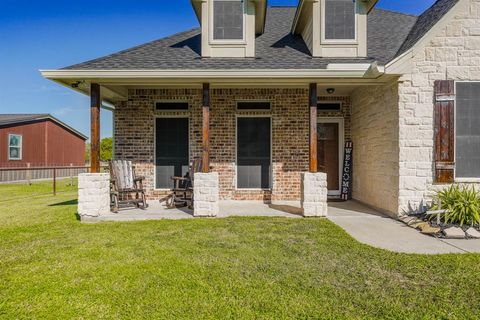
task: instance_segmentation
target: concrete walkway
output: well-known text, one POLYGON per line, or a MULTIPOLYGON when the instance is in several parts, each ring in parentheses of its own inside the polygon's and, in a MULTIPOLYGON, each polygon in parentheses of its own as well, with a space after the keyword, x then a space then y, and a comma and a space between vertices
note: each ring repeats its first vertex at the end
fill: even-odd
POLYGON ((338 225, 358 241, 371 246, 396 252, 407 253, 430 254, 461 253, 480 253, 480 240, 455 240, 439 239, 425 235, 399 221, 389 218, 374 210, 354 201, 347 202, 333 202, 329 203, 329 220, 338 225))
MULTIPOLYGON (((424 235, 398 221, 385 216, 378 212, 353 200, 348 202, 329 202, 328 219, 342 228, 358 241, 371 246, 397 252, 408 253, 431 254, 480 252, 480 240, 443 240, 424 235)), ((238 217, 269 217, 302 218, 300 203, 286 203, 282 205, 274 204, 266 204, 260 201, 220 201, 220 213, 217 218, 238 217)), ((170 220, 193 219, 193 211, 186 208, 168 209, 162 204, 157 201, 150 201, 148 210, 132 209, 125 209, 116 214, 112 213, 107 215, 83 222, 120 221, 170 220)))

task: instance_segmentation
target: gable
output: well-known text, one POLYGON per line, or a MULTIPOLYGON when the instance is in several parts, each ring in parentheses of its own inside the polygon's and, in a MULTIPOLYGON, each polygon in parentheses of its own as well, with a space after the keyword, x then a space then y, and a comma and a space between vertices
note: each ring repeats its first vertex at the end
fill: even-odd
POLYGON ((291 28, 296 11, 296 7, 268 7, 265 32, 256 38, 256 58, 213 58, 201 59, 201 36, 199 28, 180 33, 104 57, 63 68, 69 70, 168 70, 227 69, 325 69, 329 63, 368 63, 377 60, 381 65, 389 62, 401 46, 409 30, 416 21, 416 17, 390 11, 375 9, 369 15, 368 58, 312 58, 309 50, 301 36, 292 35, 291 28))

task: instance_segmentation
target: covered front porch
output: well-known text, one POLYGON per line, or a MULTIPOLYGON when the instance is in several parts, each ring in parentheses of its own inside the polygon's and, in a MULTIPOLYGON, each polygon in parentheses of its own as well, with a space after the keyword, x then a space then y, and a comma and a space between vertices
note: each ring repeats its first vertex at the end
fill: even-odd
MULTIPOLYGON (((184 176, 193 160, 202 159, 201 174, 215 174, 215 183, 208 198, 215 198, 219 201, 259 201, 271 203, 289 201, 299 202, 305 216, 305 203, 310 203, 314 216, 326 216, 326 193, 331 198, 357 199, 393 214, 397 214, 398 172, 398 154, 395 158, 398 140, 397 88, 395 79, 382 79, 368 66, 354 71, 347 70, 329 78, 312 80, 306 78, 288 82, 284 79, 244 81, 202 79, 189 82, 177 80, 169 84, 157 79, 135 85, 140 80, 113 79, 77 84, 91 95, 92 133, 92 173, 99 172, 99 110, 105 103, 105 95, 109 97, 109 107, 114 113, 115 159, 133 161, 137 174, 145 177, 145 190, 149 200, 157 200, 166 196, 171 186, 170 176, 184 176), (353 143, 353 175, 344 182, 345 142, 353 143), (323 173, 327 184, 326 188, 321 180, 314 190, 309 190, 315 183, 305 182, 305 176, 314 177, 318 173, 323 173), (349 73, 350 77, 342 78, 349 73)), ((223 210, 215 210, 217 216, 223 210)))

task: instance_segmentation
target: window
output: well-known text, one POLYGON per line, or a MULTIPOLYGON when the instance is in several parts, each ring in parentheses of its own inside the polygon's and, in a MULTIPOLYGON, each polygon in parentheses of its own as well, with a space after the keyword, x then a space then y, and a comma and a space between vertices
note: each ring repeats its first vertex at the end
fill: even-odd
POLYGON ((243 0, 215 0, 213 3, 213 26, 214 30, 213 35, 213 40, 243 40, 244 8, 243 0))
POLYGON ((183 176, 189 169, 189 118, 156 118, 156 142, 155 149, 156 157, 155 161, 156 171, 156 177, 155 188, 160 189, 173 188, 172 176, 183 176))
POLYGON ((237 188, 266 189, 270 188, 271 164, 271 119, 268 117, 239 117, 237 120, 237 188))
POLYGON ((8 136, 9 141, 8 148, 8 154, 9 160, 21 160, 22 158, 22 135, 10 134, 8 136))
POLYGON ((356 18, 356 5, 355 0, 325 0, 325 40, 355 40, 356 36, 355 32, 356 18))
POLYGON ((242 111, 268 111, 272 108, 270 102, 238 102, 237 105, 237 110, 242 111))
POLYGON ((457 178, 480 178, 480 125, 480 82, 459 82, 456 86, 456 107, 455 125, 456 135, 455 140, 456 168, 455 174, 457 178))
POLYGON ((320 111, 340 111, 341 109, 341 102, 319 102, 317 105, 317 109, 320 111))
POLYGON ((186 102, 157 102, 155 105, 156 110, 159 111, 187 111, 189 107, 188 103, 186 102))

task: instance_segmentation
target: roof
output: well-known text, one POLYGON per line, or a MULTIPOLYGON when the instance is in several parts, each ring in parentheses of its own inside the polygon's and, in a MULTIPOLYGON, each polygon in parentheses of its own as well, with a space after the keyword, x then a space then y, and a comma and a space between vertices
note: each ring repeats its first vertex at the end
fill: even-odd
POLYGON ((410 31, 406 39, 398 51, 397 56, 407 51, 415 45, 422 37, 452 9, 460 0, 438 0, 428 9, 422 14, 418 18, 415 24, 410 31))
POLYGON ((49 114, 0 114, 0 127, 35 122, 45 120, 50 120, 56 123, 61 126, 65 129, 69 131, 78 136, 84 140, 87 140, 87 137, 81 133, 49 114))
POLYGON ((368 17, 368 58, 322 58, 312 57, 302 37, 291 33, 291 28, 296 12, 296 7, 268 7, 265 32, 256 38, 256 58, 201 58, 201 33, 200 28, 193 29, 93 60, 63 68, 63 70, 196 70, 239 69, 326 69, 329 63, 371 63, 376 61, 383 66, 411 47, 428 32, 433 25, 441 19, 459 0, 440 0, 419 17, 396 12, 378 9, 373 9, 368 17))

